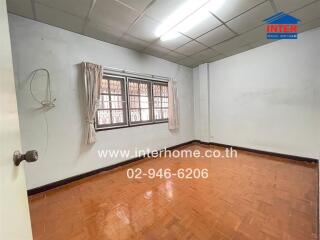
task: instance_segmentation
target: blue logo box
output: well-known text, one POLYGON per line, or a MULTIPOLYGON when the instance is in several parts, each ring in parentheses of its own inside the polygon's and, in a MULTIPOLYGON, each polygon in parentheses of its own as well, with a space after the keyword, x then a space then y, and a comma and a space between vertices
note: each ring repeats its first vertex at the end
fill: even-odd
POLYGON ((267 33, 267 39, 296 39, 298 38, 298 34, 296 33, 267 33))

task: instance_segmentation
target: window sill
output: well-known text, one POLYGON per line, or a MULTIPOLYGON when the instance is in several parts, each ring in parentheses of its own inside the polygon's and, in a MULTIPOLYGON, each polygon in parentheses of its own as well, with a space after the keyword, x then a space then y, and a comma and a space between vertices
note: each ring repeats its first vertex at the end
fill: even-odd
POLYGON ((153 125, 165 123, 168 123, 168 120, 164 120, 166 121, 149 122, 151 123, 136 124, 123 126, 112 127, 106 128, 95 128, 96 133, 97 132, 101 131, 105 131, 119 129, 125 128, 138 127, 149 125, 153 125))

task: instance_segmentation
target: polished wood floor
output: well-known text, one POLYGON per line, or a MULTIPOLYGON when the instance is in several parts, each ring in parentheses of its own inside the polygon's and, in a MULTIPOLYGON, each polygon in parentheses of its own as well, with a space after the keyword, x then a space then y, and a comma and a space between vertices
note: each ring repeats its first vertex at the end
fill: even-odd
MULTIPOLYGON (((211 158, 191 159, 182 158, 178 159, 160 158, 143 160, 126 166, 72 183, 63 187, 32 196, 29 200, 34 240, 106 240, 113 239, 117 240, 126 239, 201 239, 226 240, 231 239, 240 240, 244 239, 261 240, 302 240, 317 239, 318 165, 251 153, 238 150, 238 158, 230 159, 215 159, 211 158), (168 179, 155 179, 151 180, 146 177, 136 180, 126 178, 126 170, 131 167, 144 169, 153 168, 170 168, 174 171, 180 168, 207 168, 209 172, 209 179, 179 179, 175 177, 168 179)), ((192 145, 187 149, 199 149, 204 152, 209 146, 192 145)))

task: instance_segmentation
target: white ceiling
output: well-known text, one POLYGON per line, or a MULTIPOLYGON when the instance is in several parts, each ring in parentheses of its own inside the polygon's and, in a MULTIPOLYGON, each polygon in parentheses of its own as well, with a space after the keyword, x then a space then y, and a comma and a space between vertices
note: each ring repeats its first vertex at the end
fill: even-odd
POLYGON ((175 62, 186 66, 193 67, 202 63, 214 61, 229 56, 266 44, 271 41, 266 40, 263 23, 263 19, 280 11, 284 11, 302 20, 299 28, 301 32, 320 26, 320 0, 226 0, 225 4, 217 11, 209 13, 209 17, 194 28, 186 32, 181 32, 179 37, 172 40, 162 41, 153 34, 155 30, 165 18, 185 0, 7 0, 8 12, 29 18, 78 33, 100 40, 129 48, 175 62))

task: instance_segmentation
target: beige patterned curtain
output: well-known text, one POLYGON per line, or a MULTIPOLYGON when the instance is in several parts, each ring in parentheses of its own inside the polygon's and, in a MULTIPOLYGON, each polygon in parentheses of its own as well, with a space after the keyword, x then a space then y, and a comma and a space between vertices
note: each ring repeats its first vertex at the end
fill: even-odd
POLYGON ((179 104, 178 99, 177 82, 172 79, 171 78, 168 84, 169 105, 168 108, 168 124, 169 130, 175 130, 179 129, 179 104))
POLYGON ((99 100, 101 80, 102 78, 102 66, 91 63, 83 62, 83 70, 85 91, 86 109, 86 123, 85 144, 91 144, 96 142, 95 130, 94 125, 94 120, 97 109, 98 102, 99 100))

